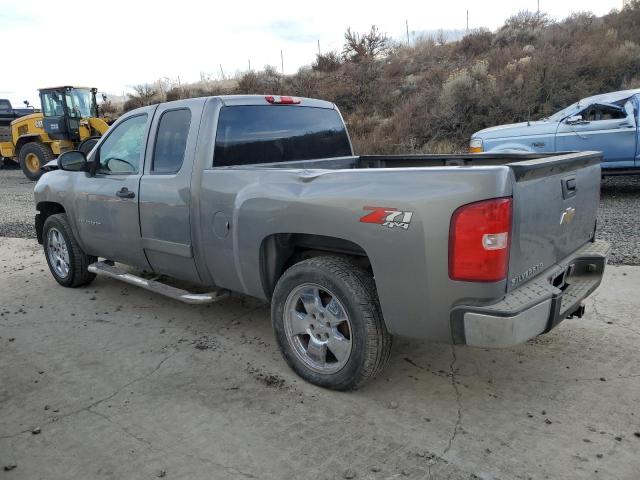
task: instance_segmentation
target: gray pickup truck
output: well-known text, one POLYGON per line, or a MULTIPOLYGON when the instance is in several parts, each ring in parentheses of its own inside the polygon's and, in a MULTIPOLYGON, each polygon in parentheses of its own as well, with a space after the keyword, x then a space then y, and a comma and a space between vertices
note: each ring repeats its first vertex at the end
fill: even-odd
POLYGON ((595 239, 600 177, 600 154, 589 152, 551 156, 510 154, 389 156, 356 156, 338 109, 330 102, 281 96, 223 96, 178 101, 136 109, 122 116, 87 156, 75 150, 59 156, 56 169, 44 175, 35 187, 37 236, 55 280, 66 288, 87 285, 99 273, 190 303, 209 303, 235 292, 271 301, 273 329, 285 360, 300 376, 316 384, 335 389, 352 389, 380 371, 389 357, 392 335, 483 347, 510 347, 546 332, 567 317, 583 315, 583 301, 600 283, 610 246, 595 239))

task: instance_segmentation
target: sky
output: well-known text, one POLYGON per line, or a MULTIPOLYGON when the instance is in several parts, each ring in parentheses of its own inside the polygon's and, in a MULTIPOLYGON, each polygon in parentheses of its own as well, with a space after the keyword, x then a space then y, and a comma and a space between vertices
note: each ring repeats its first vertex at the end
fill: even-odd
MULTIPOLYGON (((101 3, 60 0, 0 0, 0 42, 4 52, 0 77, 0 98, 8 98, 18 107, 26 99, 38 107, 37 88, 58 85, 84 85, 117 95, 131 91, 131 85, 151 82, 166 77, 183 82, 198 81, 203 73, 211 77, 230 76, 248 69, 262 69, 266 64, 281 68, 281 50, 285 73, 293 73, 314 60, 320 42, 320 51, 341 50, 345 30, 367 31, 373 24, 393 38, 406 39, 406 20, 411 32, 464 29, 468 9, 470 29, 484 27, 493 30, 502 25, 505 19, 521 10, 537 10, 537 0, 450 0, 446 1, 420 0, 366 1, 326 0, 312 1, 272 0, 268 2, 240 0, 223 2, 187 0, 111 0, 101 3)), ((600 16, 622 6, 622 0, 540 0, 540 10, 560 20, 575 11, 590 11, 600 16)))

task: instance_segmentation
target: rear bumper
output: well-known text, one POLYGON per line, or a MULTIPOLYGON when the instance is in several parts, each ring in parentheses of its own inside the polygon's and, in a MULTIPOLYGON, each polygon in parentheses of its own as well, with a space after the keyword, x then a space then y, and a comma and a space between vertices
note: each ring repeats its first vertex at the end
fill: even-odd
POLYGON ((602 241, 597 241, 584 246, 569 257, 522 286, 511 292, 498 302, 490 305, 474 306, 458 306, 451 310, 451 325, 455 343, 484 348, 502 348, 517 345, 538 335, 549 331, 564 319, 575 315, 582 316, 584 309, 582 301, 596 289, 601 282, 610 248, 609 243, 602 241))

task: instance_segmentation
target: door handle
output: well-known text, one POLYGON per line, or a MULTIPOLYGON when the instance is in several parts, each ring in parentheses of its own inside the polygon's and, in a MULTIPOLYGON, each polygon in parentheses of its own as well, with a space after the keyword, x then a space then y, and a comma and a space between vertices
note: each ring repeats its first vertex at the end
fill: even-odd
POLYGON ((627 122, 624 122, 619 124, 619 127, 624 128, 634 128, 634 124, 633 126, 632 124, 627 122))
POLYGON ((135 194, 133 191, 129 191, 126 187, 122 187, 119 191, 116 192, 116 195, 121 198, 126 198, 128 199, 135 198, 135 194))

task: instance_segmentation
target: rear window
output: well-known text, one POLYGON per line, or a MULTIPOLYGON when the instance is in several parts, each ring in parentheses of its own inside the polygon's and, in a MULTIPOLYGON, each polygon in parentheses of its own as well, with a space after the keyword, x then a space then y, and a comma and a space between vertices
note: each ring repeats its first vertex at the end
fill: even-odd
POLYGON ((242 106, 222 107, 219 117, 215 148, 214 166, 223 166, 255 164, 347 156, 352 154, 346 130, 337 110, 309 107, 264 105, 266 106, 242 106))
POLYGON ((0 100, 0 111, 8 111, 12 109, 11 104, 8 100, 0 100))

